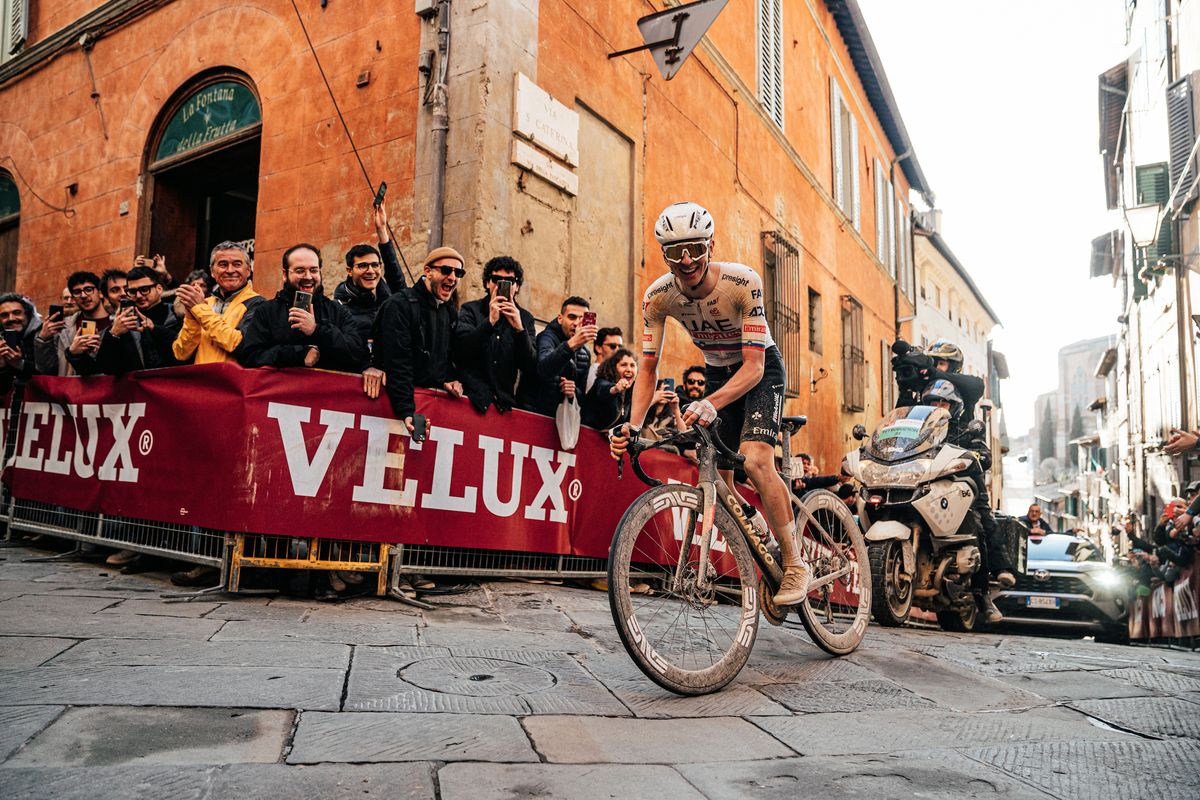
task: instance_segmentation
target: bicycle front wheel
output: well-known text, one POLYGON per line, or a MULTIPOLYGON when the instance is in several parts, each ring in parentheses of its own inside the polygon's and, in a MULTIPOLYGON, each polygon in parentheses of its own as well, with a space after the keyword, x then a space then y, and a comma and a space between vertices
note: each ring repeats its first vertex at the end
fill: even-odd
POLYGON ((733 680, 747 661, 757 633, 759 604, 756 567, 740 530, 724 506, 716 504, 708 558, 700 564, 702 493, 697 487, 676 484, 656 487, 643 494, 625 513, 615 533, 609 555, 609 599, 614 622, 626 650, 643 673, 662 688, 683 695, 700 695, 717 691, 733 680))
POLYGON ((845 655, 856 649, 864 636, 869 620, 872 592, 871 576, 867 545, 853 514, 838 496, 826 490, 814 490, 806 493, 800 501, 821 529, 809 523, 801 513, 797 526, 806 563, 810 565, 813 583, 820 581, 823 577, 849 570, 839 577, 810 591, 807 602, 796 607, 807 633, 820 648, 833 655, 845 655))

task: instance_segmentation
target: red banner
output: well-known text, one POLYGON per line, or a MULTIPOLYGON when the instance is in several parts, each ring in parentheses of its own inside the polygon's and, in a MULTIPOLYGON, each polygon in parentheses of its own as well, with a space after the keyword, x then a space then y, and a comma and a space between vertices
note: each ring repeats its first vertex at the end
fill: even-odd
MULTIPOLYGON (((520 411, 478 415, 467 402, 419 389, 416 405, 432 422, 427 442, 413 443, 385 399, 366 399, 357 376, 302 370, 247 370, 225 364, 140 372, 121 378, 36 378, 26 389, 11 478, 14 496, 105 514, 233 531, 606 557, 612 534, 624 510, 647 488, 628 469, 619 481, 602 434, 585 428, 574 451, 561 451, 553 419, 520 411)), ((650 472, 663 480, 694 480, 695 468, 678 456, 653 451, 642 459, 650 472)))

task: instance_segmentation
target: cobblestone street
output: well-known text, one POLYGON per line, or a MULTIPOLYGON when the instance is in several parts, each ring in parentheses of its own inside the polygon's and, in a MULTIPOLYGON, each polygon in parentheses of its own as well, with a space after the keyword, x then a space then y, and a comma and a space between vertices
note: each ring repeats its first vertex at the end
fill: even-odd
POLYGON ((859 652, 834 660, 812 646, 800 628, 762 626, 750 664, 725 692, 701 698, 674 698, 641 676, 618 642, 603 594, 578 588, 494 581, 464 595, 440 598, 437 611, 420 612, 389 600, 361 599, 334 605, 287 599, 219 596, 190 603, 165 603, 158 595, 170 587, 158 574, 123 576, 97 565, 22 562, 40 552, 8 547, 0 556, 0 790, 5 798, 421 798, 669 798, 812 797, 1195 798, 1200 786, 1200 654, 1017 635, 963 635, 872 627, 859 652))

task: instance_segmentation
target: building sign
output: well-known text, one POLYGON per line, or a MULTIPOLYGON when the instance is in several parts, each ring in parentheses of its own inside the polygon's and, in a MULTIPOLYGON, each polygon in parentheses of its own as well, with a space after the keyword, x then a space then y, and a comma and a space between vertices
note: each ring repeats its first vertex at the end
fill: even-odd
POLYGON ((514 123, 514 132, 571 166, 577 166, 579 162, 578 144, 579 126, 579 117, 578 113, 557 101, 523 74, 517 72, 516 81, 514 123))
POLYGON ((205 87, 187 99, 176 112, 166 127, 155 156, 156 161, 191 151, 261 122, 261 113, 256 98, 249 88, 235 81, 223 81, 205 87))
POLYGON ((0 172, 0 220, 17 215, 20 210, 20 201, 18 189, 12 179, 6 175, 0 172))

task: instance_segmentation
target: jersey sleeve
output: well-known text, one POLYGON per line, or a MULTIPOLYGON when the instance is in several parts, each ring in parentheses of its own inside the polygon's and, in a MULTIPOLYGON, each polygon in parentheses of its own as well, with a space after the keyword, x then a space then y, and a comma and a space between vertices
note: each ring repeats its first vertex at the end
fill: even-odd
POLYGON ((742 348, 766 349, 771 341, 766 318, 762 280, 753 269, 745 269, 748 281, 743 288, 744 295, 741 300, 742 348))
POLYGON ((661 348, 666 318, 665 297, 667 286, 652 284, 647 290, 642 303, 643 323, 642 344, 641 353, 643 357, 657 357, 661 348))

